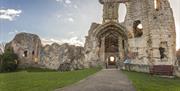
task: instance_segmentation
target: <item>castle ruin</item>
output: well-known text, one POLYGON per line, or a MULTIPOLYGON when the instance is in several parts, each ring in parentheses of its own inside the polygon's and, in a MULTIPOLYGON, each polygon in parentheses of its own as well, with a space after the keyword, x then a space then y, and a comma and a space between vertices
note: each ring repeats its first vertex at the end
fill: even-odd
POLYGON ((176 51, 176 41, 175 24, 172 9, 168 0, 98 0, 103 6, 103 19, 102 24, 94 23, 92 24, 90 29, 86 38, 85 49, 85 60, 88 60, 92 66, 99 65, 105 67, 110 61, 110 57, 114 57, 118 62, 120 67, 123 68, 123 63, 125 59, 129 58, 131 61, 132 69, 137 71, 148 72, 149 66, 154 65, 175 65, 176 57, 175 55, 176 51), (119 22, 118 19, 119 15, 118 11, 120 3, 125 4, 127 12, 124 22, 119 22))
POLYGON ((124 63, 127 59, 131 60, 131 69, 136 71, 145 72, 149 72, 149 67, 153 65, 170 65, 175 66, 176 60, 176 39, 175 24, 172 9, 168 0, 99 0, 100 4, 103 5, 103 20, 101 24, 96 23, 92 23, 92 24, 88 33, 84 47, 78 47, 71 45, 66 44, 60 45, 56 43, 50 45, 42 46, 40 38, 36 35, 24 33, 17 34, 15 38, 6 46, 12 47, 15 53, 18 54, 20 62, 20 66, 42 65, 47 68, 51 69, 60 70, 66 70, 81 69, 90 67, 99 66, 106 68, 112 65, 122 69, 124 68, 124 63), (124 22, 119 22, 119 13, 118 12, 120 4, 125 4, 127 12, 125 18, 124 22))

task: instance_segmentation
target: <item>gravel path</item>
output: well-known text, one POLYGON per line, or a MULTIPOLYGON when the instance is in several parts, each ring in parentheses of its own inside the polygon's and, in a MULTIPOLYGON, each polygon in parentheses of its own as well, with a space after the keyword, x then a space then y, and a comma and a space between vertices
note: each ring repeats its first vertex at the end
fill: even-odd
POLYGON ((134 87, 132 85, 131 81, 129 81, 127 77, 120 71, 116 69, 104 69, 99 72, 93 75, 86 78, 87 79, 82 80, 79 82, 70 86, 63 88, 61 88, 54 91, 135 91, 134 87))

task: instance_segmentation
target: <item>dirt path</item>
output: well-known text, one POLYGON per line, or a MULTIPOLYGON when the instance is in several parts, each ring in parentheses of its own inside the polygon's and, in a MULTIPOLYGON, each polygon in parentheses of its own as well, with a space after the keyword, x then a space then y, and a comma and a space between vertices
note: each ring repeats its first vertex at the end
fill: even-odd
POLYGON ((125 75, 120 71, 116 69, 104 69, 99 72, 79 82, 73 85, 63 88, 61 88, 54 91, 135 91, 135 90, 131 83, 125 75))

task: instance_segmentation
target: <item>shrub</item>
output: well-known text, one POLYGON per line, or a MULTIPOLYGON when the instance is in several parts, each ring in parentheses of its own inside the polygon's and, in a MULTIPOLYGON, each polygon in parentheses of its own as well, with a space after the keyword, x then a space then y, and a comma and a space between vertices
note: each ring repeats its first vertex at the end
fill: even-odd
POLYGON ((18 60, 18 56, 12 51, 14 50, 6 49, 8 50, 4 50, 6 51, 2 54, 0 60, 1 58, 0 71, 3 72, 8 72, 15 71, 18 65, 18 61, 16 60, 18 60))

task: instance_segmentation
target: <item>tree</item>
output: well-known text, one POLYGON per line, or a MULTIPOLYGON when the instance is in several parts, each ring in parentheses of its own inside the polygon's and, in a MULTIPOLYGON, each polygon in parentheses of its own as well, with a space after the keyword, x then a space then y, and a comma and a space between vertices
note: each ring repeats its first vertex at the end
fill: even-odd
POLYGON ((1 72, 2 60, 2 55, 0 53, 0 70, 1 72))
POLYGON ((7 49, 7 51, 6 49, 2 55, 1 54, 1 58, 0 71, 3 72, 8 72, 15 71, 16 70, 18 65, 18 61, 16 60, 18 60, 18 56, 14 53, 12 49, 7 49))

